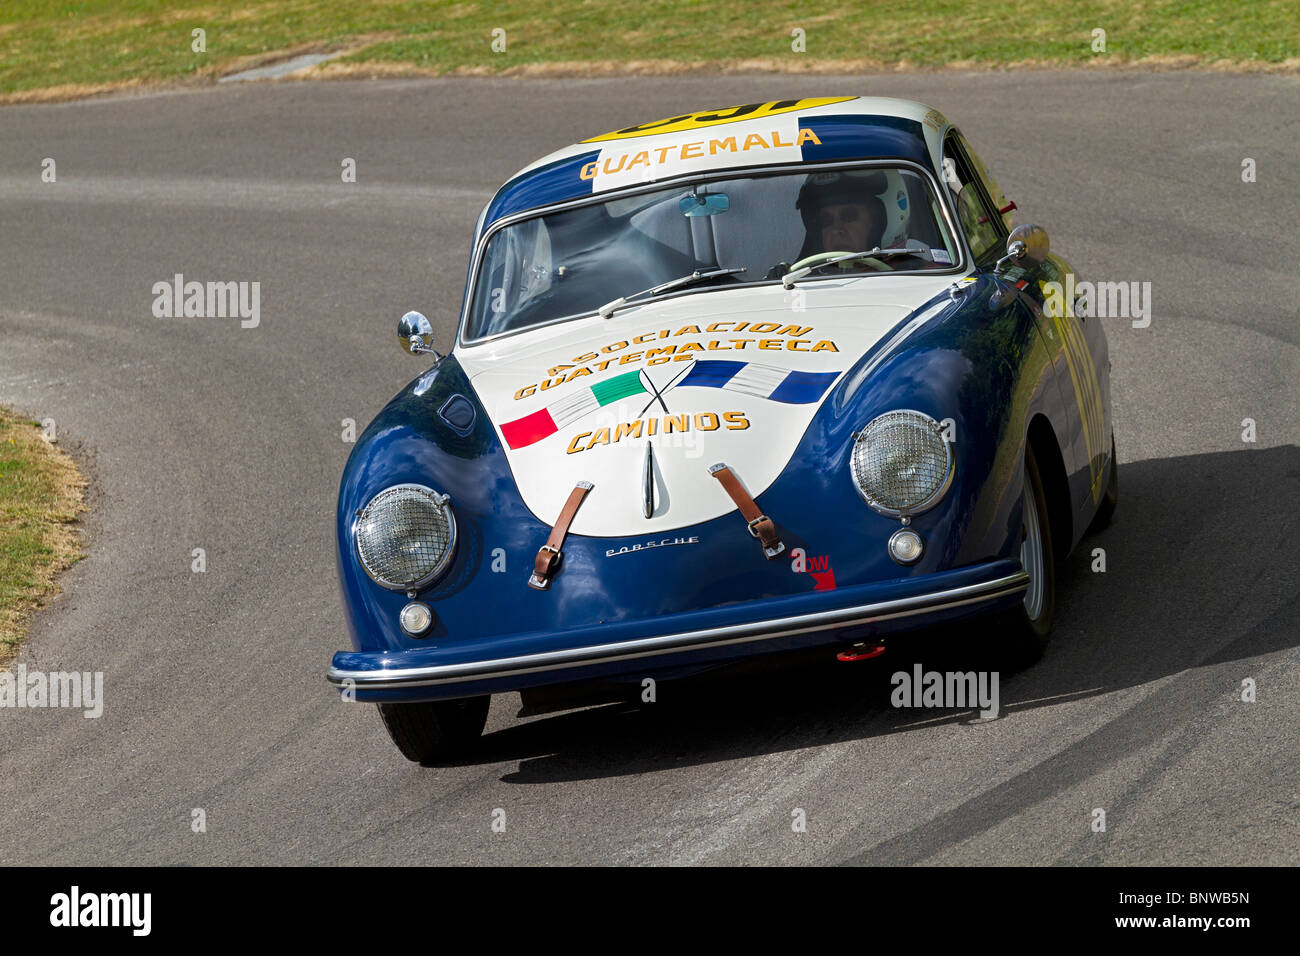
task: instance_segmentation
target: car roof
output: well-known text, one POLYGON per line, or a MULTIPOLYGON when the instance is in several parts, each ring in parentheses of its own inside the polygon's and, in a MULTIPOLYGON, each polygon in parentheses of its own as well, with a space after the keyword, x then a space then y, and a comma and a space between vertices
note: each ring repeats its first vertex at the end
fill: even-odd
POLYGON ((837 160, 895 158, 912 161, 939 173, 942 139, 950 124, 940 112, 919 102, 885 97, 842 96, 771 101, 686 113, 601 134, 551 153, 524 168, 499 189, 480 217, 477 234, 502 218, 543 206, 690 173, 771 164, 818 163, 837 160))

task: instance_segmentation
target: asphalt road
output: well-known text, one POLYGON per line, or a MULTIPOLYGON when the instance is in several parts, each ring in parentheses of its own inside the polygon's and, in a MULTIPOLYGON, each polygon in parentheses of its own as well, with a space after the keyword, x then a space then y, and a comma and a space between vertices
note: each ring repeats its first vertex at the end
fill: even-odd
POLYGON ((1293 77, 1078 72, 866 77, 753 77, 535 81, 460 80, 263 85, 0 109, 0 402, 57 422, 60 441, 83 458, 95 482, 87 559, 65 577, 66 593, 39 616, 21 660, 28 668, 105 672, 105 713, 96 721, 66 710, 0 710, 0 863, 824 863, 1247 864, 1300 862, 1300 561, 1300 387, 1300 81, 1293 77), (1040 665, 1002 680, 1002 719, 890 708, 884 676, 897 665, 980 659, 988 644, 963 633, 901 651, 889 665, 822 665, 666 688, 652 708, 609 706, 519 720, 517 694, 494 698, 481 762, 434 769, 408 764, 388 741, 373 706, 344 704, 322 679, 332 653, 346 645, 330 532, 348 417, 360 428, 423 365, 397 349, 396 318, 418 307, 449 342, 475 215, 496 185, 537 156, 589 135, 683 111, 763 99, 844 93, 900 95, 934 104, 961 125, 1025 220, 1045 225, 1056 249, 1089 277, 1152 283, 1151 327, 1108 318, 1121 473, 1118 522, 1083 546, 1062 571, 1055 642, 1040 665), (261 324, 245 330, 236 319, 155 319, 152 286, 174 276, 261 282, 261 324), (356 159, 357 183, 340 181, 343 158, 356 159), (1107 572, 1089 570, 1094 547, 1106 549, 1107 572), (192 573, 192 549, 205 549, 207 572, 192 573), (41 182, 43 158, 55 159, 57 182, 41 182), (1106 810, 1106 832, 1092 832, 1093 808, 1106 810), (1245 678, 1258 687, 1254 704, 1239 699, 1245 678), (1256 182, 1242 182, 1243 159, 1255 160, 1256 182), (1257 441, 1242 441, 1244 418, 1256 421, 1257 441), (192 832, 194 809, 205 810, 206 832, 192 832))

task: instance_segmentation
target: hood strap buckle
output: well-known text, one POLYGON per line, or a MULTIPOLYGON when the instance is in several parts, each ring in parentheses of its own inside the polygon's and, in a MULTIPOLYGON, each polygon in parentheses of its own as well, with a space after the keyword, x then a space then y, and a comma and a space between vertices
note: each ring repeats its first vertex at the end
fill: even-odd
POLYGON ((546 542, 540 549, 535 560, 534 570, 528 581, 529 586, 538 590, 545 590, 549 588, 551 580, 560 567, 563 557, 562 547, 570 525, 578 509, 588 492, 593 488, 593 483, 586 481, 579 481, 569 495, 546 542))
POLYGON ((717 479, 736 505, 747 522, 748 532, 760 542, 765 556, 768 560, 772 560, 785 551, 785 546, 778 535, 774 521, 761 511, 754 499, 741 484, 738 478, 726 464, 721 463, 710 466, 709 472, 717 479))

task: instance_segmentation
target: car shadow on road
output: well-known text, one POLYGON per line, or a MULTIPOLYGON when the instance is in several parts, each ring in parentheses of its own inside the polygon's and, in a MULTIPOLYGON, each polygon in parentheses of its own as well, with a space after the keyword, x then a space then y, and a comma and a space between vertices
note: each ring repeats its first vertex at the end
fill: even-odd
MULTIPOLYGON (((1300 447, 1288 446, 1121 463, 1120 505, 1111 527, 1086 537, 1058 573, 1057 614, 1053 640, 1041 662, 1023 671, 1000 675, 1000 720, 1015 720, 1018 714, 1194 671, 1207 678, 1191 692, 1229 699, 1251 673, 1250 659, 1300 645, 1296 588, 1300 447), (1101 555, 1104 550, 1105 572, 1093 570, 1101 555)), ((521 761, 503 781, 530 784, 634 775, 973 721, 974 711, 896 708, 890 704, 891 674, 919 663, 928 671, 990 670, 999 636, 983 624, 967 624, 891 639, 888 653, 873 661, 841 663, 830 655, 762 661, 682 680, 659 682, 655 704, 615 703, 533 719, 486 735, 473 762, 521 761)), ((1134 714, 1115 739, 1092 740, 1093 762, 1113 762, 1150 739, 1151 730, 1134 714)), ((1168 721, 1167 704, 1142 702, 1146 720, 1168 721)), ((1087 771, 1076 755, 1070 778, 1087 771)))

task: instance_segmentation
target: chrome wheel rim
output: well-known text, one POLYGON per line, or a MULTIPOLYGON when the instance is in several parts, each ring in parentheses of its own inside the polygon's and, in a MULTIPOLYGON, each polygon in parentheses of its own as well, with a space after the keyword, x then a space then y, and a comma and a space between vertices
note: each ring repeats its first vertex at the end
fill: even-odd
POLYGON ((1043 571, 1043 546, 1038 513, 1032 486, 1026 474, 1023 503, 1025 536, 1022 542, 1020 554, 1023 568, 1029 574, 1029 583, 1023 599, 1025 610, 1030 620, 1037 620, 1042 613, 1044 600, 1043 571))

